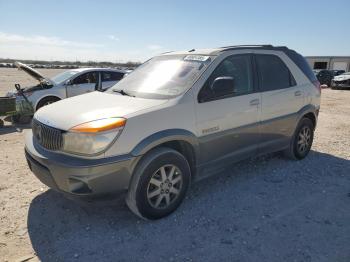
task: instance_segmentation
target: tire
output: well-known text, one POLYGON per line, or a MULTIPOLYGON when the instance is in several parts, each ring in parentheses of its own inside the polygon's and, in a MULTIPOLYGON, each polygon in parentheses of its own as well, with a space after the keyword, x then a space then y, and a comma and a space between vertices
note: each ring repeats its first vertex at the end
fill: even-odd
POLYGON ((53 103, 59 101, 60 99, 56 97, 46 97, 42 99, 41 99, 37 105, 36 107, 36 111, 42 107, 53 103))
POLYGON ((153 150, 146 154, 140 161, 135 169, 131 183, 127 194, 126 203, 133 213, 144 219, 160 219, 170 214, 178 208, 185 196, 191 180, 191 172, 188 162, 184 156, 178 152, 170 148, 161 147, 153 150))
POLYGON ((314 126, 313 122, 309 119, 307 118, 303 118, 299 123, 294 134, 289 147, 288 149, 284 151, 285 156, 292 159, 296 160, 300 160, 306 157, 308 154, 311 148, 313 142, 314 134, 314 126))

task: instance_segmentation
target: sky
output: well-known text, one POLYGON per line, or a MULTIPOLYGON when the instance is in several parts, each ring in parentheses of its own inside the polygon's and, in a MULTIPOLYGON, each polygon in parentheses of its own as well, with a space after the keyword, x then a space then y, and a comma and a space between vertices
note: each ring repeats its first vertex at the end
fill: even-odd
POLYGON ((288 1, 262 0, 222 0, 208 1, 186 0, 140 1, 126 0, 122 1, 94 0, 57 1, 39 0, 0 0, 0 58, 82 61, 92 60, 97 61, 125 62, 130 61, 141 62, 157 54, 169 51, 219 47, 240 44, 262 44, 285 45, 306 56, 315 55, 350 55, 350 34, 349 30, 350 0, 327 1, 299 0, 288 1))

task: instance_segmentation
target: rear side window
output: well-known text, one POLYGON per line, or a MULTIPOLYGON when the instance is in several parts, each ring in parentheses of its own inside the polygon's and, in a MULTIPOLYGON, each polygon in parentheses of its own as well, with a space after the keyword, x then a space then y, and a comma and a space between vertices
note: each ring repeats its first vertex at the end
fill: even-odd
POLYGON ((299 68, 311 82, 313 82, 317 81, 317 78, 309 65, 304 57, 292 50, 290 50, 286 51, 286 53, 289 57, 299 68))
POLYGON ((117 72, 102 72, 102 82, 113 81, 118 81, 123 78, 124 74, 125 73, 117 72))
POLYGON ((259 81, 260 87, 262 91, 268 91, 282 89, 287 88, 296 84, 294 79, 289 70, 282 60, 276 55, 256 55, 256 64, 258 69, 259 75, 259 81))

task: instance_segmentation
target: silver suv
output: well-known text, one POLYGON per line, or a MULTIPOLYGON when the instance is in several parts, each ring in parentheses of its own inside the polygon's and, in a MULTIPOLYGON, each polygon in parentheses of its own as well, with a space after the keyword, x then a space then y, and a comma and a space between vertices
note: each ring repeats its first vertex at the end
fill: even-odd
POLYGON ((303 159, 310 151, 320 105, 320 85, 304 58, 296 52, 285 47, 274 47, 270 45, 256 46, 232 46, 214 49, 167 53, 152 58, 104 93, 95 92, 63 100, 38 110, 34 116, 32 131, 27 133, 25 151, 30 169, 46 185, 61 192, 86 196, 117 192, 126 192, 127 204, 133 212, 143 218, 156 219, 166 216, 175 210, 183 200, 190 183, 218 172, 224 167, 242 159, 270 152, 281 151, 293 159, 303 159))

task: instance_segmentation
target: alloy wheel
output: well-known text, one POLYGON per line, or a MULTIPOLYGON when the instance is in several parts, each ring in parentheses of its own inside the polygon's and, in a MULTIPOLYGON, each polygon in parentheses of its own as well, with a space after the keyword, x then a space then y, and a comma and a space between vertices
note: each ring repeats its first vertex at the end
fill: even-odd
POLYGON ((152 175, 147 188, 147 198, 150 205, 154 208, 158 209, 162 209, 166 208, 174 202, 178 197, 181 191, 183 183, 183 179, 181 171, 174 165, 164 165, 155 172, 152 175))
POLYGON ((304 126, 300 131, 298 137, 297 147, 299 152, 299 153, 303 154, 309 149, 311 141, 311 131, 309 127, 308 126, 304 126))

